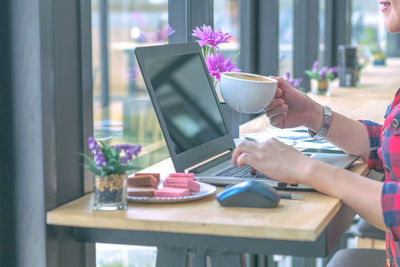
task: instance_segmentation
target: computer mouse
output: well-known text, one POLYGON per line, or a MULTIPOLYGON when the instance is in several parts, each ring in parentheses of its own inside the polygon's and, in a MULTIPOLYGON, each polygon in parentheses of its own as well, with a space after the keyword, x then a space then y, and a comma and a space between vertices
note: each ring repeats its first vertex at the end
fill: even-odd
POLYGON ((265 208, 274 208, 278 206, 280 199, 280 195, 275 189, 268 185, 259 181, 245 181, 230 186, 226 188, 222 191, 217 194, 217 200, 221 206, 240 207, 265 208))

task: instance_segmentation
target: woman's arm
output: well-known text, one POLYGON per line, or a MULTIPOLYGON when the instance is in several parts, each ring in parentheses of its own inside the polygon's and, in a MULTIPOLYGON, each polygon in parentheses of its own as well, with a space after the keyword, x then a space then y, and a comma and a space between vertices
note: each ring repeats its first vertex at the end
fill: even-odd
MULTIPOLYGON (((278 77, 273 77, 278 80, 278 85, 275 97, 266 109, 266 113, 272 125, 279 128, 290 128, 300 126, 305 126, 314 132, 318 132, 322 126, 323 116, 323 107, 312 99, 307 95, 294 88, 290 85, 282 78, 278 77)), ((369 156, 369 142, 367 130, 363 124, 357 121, 348 118, 333 111, 332 124, 327 134, 326 139, 342 149, 348 153, 360 156, 366 161, 369 156)))
POLYGON ((248 142, 242 142, 234 151, 232 157, 232 163, 242 167, 246 164, 250 165, 258 171, 273 179, 283 182, 292 183, 304 183, 323 193, 339 198, 361 216, 379 228, 386 229, 383 219, 381 200, 382 190, 383 183, 369 179, 344 169, 338 168, 323 162, 304 155, 292 147, 284 144, 273 138, 262 143, 248 142), (288 167, 288 162, 290 162, 290 167, 288 167))
MULTIPOLYGON (((326 140, 350 154, 360 156, 366 163, 370 153, 370 146, 369 142, 368 133, 365 126, 361 122, 350 119, 336 112, 332 112, 332 122, 326 137, 326 140)), ((318 132, 322 126, 323 114, 323 106, 315 102, 314 101, 313 106, 314 113, 313 111, 309 121, 307 127, 314 132, 318 132)))
POLYGON ((384 223, 381 201, 382 187, 384 183, 369 179, 344 169, 337 168, 325 163, 313 159, 310 164, 306 165, 303 171, 304 175, 302 178, 302 182, 306 184, 312 185, 314 189, 340 199, 362 217, 377 227, 386 231, 388 230, 384 223))

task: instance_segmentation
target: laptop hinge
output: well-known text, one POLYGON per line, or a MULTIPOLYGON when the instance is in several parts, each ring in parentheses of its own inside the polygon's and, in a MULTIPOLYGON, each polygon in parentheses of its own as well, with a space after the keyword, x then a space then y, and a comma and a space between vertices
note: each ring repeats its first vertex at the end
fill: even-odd
POLYGON ((200 173, 223 162, 231 158, 232 152, 230 149, 208 159, 190 167, 184 170, 186 171, 184 172, 200 173))

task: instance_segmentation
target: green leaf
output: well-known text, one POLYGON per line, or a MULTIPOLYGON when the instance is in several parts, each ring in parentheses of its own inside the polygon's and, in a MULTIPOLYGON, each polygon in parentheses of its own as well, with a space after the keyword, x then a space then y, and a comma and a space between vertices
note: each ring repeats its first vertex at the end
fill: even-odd
POLYGON ((78 152, 77 154, 84 157, 89 163, 90 164, 84 166, 91 171, 96 174, 99 174, 100 172, 97 167, 97 165, 93 159, 87 155, 83 153, 78 152))

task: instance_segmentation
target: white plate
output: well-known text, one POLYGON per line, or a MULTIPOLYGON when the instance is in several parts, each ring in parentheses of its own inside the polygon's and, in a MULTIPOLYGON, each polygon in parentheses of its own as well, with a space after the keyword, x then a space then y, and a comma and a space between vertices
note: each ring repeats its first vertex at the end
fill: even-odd
POLYGON ((200 186, 200 191, 198 192, 192 192, 191 195, 183 197, 134 197, 128 196, 127 199, 128 201, 146 203, 170 203, 183 202, 190 201, 203 198, 210 195, 214 194, 216 191, 216 186, 210 184, 199 182, 200 186))

